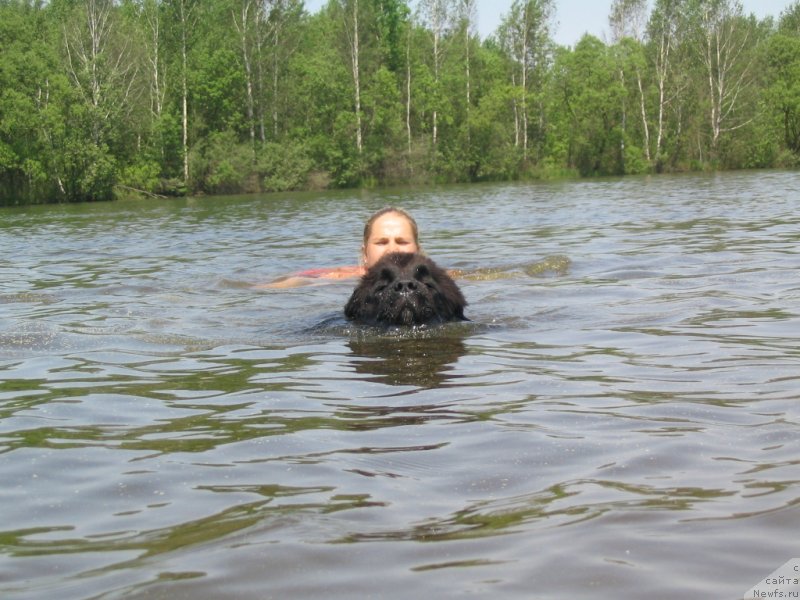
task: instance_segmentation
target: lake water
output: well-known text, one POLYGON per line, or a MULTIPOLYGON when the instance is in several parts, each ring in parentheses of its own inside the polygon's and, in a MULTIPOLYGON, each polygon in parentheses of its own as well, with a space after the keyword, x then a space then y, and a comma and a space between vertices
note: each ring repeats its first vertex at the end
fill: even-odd
POLYGON ((0 219, 0 597, 16 599, 217 598, 549 598, 737 598, 800 551, 800 176, 791 172, 757 172, 379 191, 215 198, 2 209, 0 219), (418 219, 426 252, 444 267, 499 269, 499 277, 460 281, 473 323, 414 333, 358 331, 340 318, 352 280, 280 291, 252 286, 300 269, 356 263, 364 219, 387 203, 404 206, 418 219), (535 268, 548 258, 567 268, 535 268))

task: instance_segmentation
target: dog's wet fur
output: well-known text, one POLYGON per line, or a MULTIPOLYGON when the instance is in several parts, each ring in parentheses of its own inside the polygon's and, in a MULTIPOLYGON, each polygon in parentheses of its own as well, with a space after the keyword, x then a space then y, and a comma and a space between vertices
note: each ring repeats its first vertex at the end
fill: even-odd
POLYGON ((416 326, 468 320, 464 315, 464 309, 467 303, 459 288, 450 276, 430 259, 420 253, 390 253, 381 258, 361 279, 345 307, 345 316, 351 321, 371 325, 394 326, 416 326))

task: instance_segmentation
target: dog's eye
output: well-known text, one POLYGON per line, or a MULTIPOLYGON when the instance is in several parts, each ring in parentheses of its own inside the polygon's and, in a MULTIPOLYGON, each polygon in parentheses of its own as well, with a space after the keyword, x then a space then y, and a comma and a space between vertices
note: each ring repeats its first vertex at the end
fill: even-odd
POLYGON ((426 265, 422 264, 416 267, 415 271, 414 276, 416 280, 422 283, 429 289, 435 290, 436 288, 434 279, 429 269, 426 265))
POLYGON ((380 279, 390 283, 395 279, 394 274, 391 270, 387 268, 383 268, 380 275, 380 279))

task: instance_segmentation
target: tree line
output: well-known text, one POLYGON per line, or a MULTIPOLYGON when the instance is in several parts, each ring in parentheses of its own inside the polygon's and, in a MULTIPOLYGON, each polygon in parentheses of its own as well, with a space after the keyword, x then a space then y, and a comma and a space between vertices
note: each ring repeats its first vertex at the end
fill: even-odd
POLYGON ((330 0, 318 13, 310 14, 299 0, 0 0, 0 204, 105 200, 122 194, 177 195, 275 191, 415 183, 492 181, 577 175, 584 176, 709 169, 793 167, 800 163, 800 2, 790 3, 779 17, 758 20, 734 0, 654 0, 613 0, 607 41, 586 34, 573 48, 554 44, 555 0, 515 0, 495 33, 483 41, 477 33, 475 0, 418 0, 412 7, 408 0, 330 0))

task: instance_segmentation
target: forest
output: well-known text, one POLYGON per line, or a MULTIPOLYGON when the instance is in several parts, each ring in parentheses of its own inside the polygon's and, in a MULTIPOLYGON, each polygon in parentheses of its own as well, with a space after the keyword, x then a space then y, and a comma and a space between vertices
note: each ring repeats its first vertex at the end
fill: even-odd
POLYGON ((477 34, 475 0, 331 0, 314 15, 298 0, 0 0, 0 205, 107 200, 123 196, 164 196, 284 191, 386 185, 518 180, 743 168, 792 168, 800 165, 800 2, 788 3, 782 14, 759 20, 734 0, 654 0, 613 0, 608 20, 608 40, 586 35, 571 48, 554 44, 555 0, 515 0, 496 31, 484 40, 477 34))

